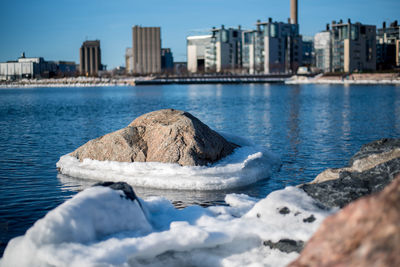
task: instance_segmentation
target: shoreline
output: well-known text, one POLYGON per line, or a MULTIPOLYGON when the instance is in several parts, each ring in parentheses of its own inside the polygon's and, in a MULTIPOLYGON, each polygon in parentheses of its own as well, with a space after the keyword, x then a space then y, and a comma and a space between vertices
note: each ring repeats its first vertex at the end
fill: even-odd
POLYGON ((52 79, 24 79, 11 82, 0 82, 0 89, 32 88, 45 87, 43 88, 60 87, 95 87, 118 86, 156 85, 181 84, 235 84, 276 83, 292 85, 311 84, 354 85, 352 84, 367 85, 400 85, 400 76, 396 74, 352 74, 345 76, 327 76, 319 75, 312 77, 313 76, 265 75, 242 75, 220 76, 200 76, 178 77, 147 77, 125 78, 106 78, 84 77, 52 79))

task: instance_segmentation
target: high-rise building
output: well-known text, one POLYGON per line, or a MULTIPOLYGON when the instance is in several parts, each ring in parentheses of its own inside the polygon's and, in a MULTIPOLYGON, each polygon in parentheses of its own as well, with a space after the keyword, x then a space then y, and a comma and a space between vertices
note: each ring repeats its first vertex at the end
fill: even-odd
POLYGON ((212 31, 210 43, 206 46, 205 55, 205 67, 207 71, 214 71, 218 72, 229 71, 234 71, 240 69, 242 64, 241 56, 242 40, 241 27, 236 28, 232 28, 226 29, 223 24, 219 29, 213 27, 212 31))
POLYGON ((335 72, 349 72, 367 70, 376 70, 376 26, 372 25, 366 25, 359 23, 351 23, 350 18, 347 23, 343 23, 343 21, 336 22, 332 21, 332 70, 335 72))
POLYGON ((257 32, 256 36, 262 39, 254 41, 259 45, 256 45, 256 51, 254 54, 255 57, 262 57, 248 60, 248 61, 259 62, 263 65, 263 72, 267 74, 276 73, 295 73, 302 62, 302 38, 299 32, 299 24, 294 24, 279 22, 273 22, 271 18, 269 18, 268 22, 257 22, 257 32))
POLYGON ((323 72, 331 72, 332 70, 332 62, 331 58, 332 48, 331 32, 329 31, 329 27, 327 27, 327 30, 322 32, 317 33, 314 37, 314 45, 315 61, 315 65, 317 69, 323 72))
POLYGON ((302 50, 303 46, 302 37, 299 33, 298 14, 298 0, 291 0, 291 9, 289 23, 279 22, 273 22, 271 17, 267 22, 256 21, 257 30, 251 31, 245 31, 243 34, 242 60, 244 69, 251 73, 264 73, 268 74, 277 73, 296 73, 298 67, 302 65, 302 50))
POLYGON ((135 25, 132 30, 133 35, 132 52, 132 58, 133 62, 132 69, 132 73, 137 74, 152 74, 161 72, 161 32, 160 27, 143 27, 135 25))
POLYGON ((99 40, 95 40, 93 41, 85 41, 82 45, 80 49, 80 73, 83 75, 89 76, 98 75, 98 71, 102 70, 101 57, 100 42, 99 40))
POLYGON ((382 28, 377 29, 377 67, 380 69, 391 69, 395 67, 400 65, 399 62, 399 49, 400 31, 400 27, 397 21, 393 21, 387 28, 385 21, 382 26, 382 28))

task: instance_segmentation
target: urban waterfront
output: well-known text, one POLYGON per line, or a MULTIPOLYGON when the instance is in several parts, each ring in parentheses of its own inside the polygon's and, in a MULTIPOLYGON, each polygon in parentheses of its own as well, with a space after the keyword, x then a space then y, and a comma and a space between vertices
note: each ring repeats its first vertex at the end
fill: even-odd
POLYGON ((282 161, 282 169, 265 180, 244 188, 220 192, 172 191, 136 188, 138 195, 144 198, 155 195, 165 196, 178 207, 195 204, 206 205, 223 204, 226 193, 243 193, 256 198, 262 198, 272 191, 312 180, 315 176, 327 167, 341 167, 365 143, 385 137, 400 137, 400 87, 388 85, 347 85, 230 84, 226 85, 177 85, 117 87, 0 89, 0 207, 1 255, 9 239, 22 234, 36 221, 52 209, 93 183, 57 174, 56 163, 61 156, 68 153, 89 140, 124 127, 140 115, 157 109, 170 108, 188 111, 215 130, 244 137, 278 155, 282 161))

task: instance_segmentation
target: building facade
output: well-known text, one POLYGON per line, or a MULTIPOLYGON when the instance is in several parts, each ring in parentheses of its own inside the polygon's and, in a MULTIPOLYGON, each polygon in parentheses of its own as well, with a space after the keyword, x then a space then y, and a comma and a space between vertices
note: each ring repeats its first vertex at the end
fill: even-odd
POLYGON ((295 24, 279 22, 273 22, 270 17, 267 23, 259 21, 256 23, 257 29, 254 31, 244 32, 243 59, 244 67, 249 70, 249 73, 263 73, 267 74, 280 73, 296 73, 297 69, 302 63, 302 38, 299 32, 299 25, 295 24))
POLYGON ((161 67, 162 71, 168 73, 172 73, 174 70, 174 65, 173 56, 172 52, 170 48, 162 48, 161 51, 161 67))
POLYGON ((22 53, 21 57, 16 61, 9 61, 4 63, 0 63, 0 80, 12 80, 24 78, 48 78, 54 76, 57 72, 57 66, 56 62, 46 61, 41 57, 25 57, 25 53, 22 53))
POLYGON ((192 73, 202 72, 206 71, 205 63, 206 57, 206 51, 207 47, 210 47, 212 35, 203 35, 199 36, 187 36, 187 70, 192 73))
POLYGON ((128 74, 132 74, 133 72, 133 55, 132 48, 126 48, 125 59, 125 65, 126 73, 128 74))
POLYGON ((343 21, 338 21, 340 23, 332 22, 332 70, 335 72, 349 72, 367 70, 376 70, 376 26, 372 25, 366 25, 359 23, 352 23, 349 19, 347 23, 343 23, 343 21))
POLYGON ((85 41, 82 45, 80 49, 80 71, 81 75, 90 76, 97 76, 100 70, 101 71, 102 70, 101 57, 100 42, 99 40, 96 40, 92 41, 85 41))
POLYGON ((236 28, 225 28, 223 24, 220 28, 213 28, 210 35, 192 36, 187 37, 187 51, 188 71, 193 73, 200 72, 236 72, 242 69, 242 31, 240 27, 236 28))
POLYGON ((400 65, 399 62, 399 49, 400 31, 400 27, 397 21, 393 21, 387 28, 385 21, 382 26, 382 28, 377 29, 377 68, 382 70, 387 69, 391 69, 395 67, 400 65))
POLYGON ((161 31, 160 27, 142 27, 137 25, 133 27, 132 32, 133 41, 132 46, 132 73, 135 74, 143 75, 159 73, 161 72, 161 31))
POLYGON ((237 29, 233 28, 226 29, 223 24, 219 29, 213 27, 212 31, 210 43, 206 47, 205 54, 205 65, 206 71, 211 72, 222 72, 226 71, 235 72, 241 68, 242 64, 242 55, 241 51, 242 45, 242 37, 240 25, 237 29))
POLYGON ((318 70, 324 72, 331 72, 332 70, 332 46, 331 33, 328 28, 327 30, 316 34, 314 37, 314 45, 315 61, 315 65, 318 70))

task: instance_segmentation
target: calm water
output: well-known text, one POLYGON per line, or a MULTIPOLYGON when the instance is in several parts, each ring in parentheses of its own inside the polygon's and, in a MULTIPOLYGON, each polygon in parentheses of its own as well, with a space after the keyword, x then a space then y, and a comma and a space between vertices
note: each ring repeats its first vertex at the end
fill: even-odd
POLYGON ((327 167, 338 167, 344 165, 352 154, 356 152, 362 144, 384 137, 400 137, 400 86, 369 86, 305 85, 298 86, 278 85, 168 85, 160 86, 78 88, 45 88, 0 90, 0 256, 9 239, 22 234, 38 219, 42 217, 50 210, 92 183, 69 177, 58 175, 55 165, 60 156, 70 152, 89 140, 124 127, 141 114, 163 108, 172 108, 188 111, 216 130, 246 137, 280 155, 283 163, 282 170, 268 179, 248 187, 226 192, 198 192, 151 190, 140 188, 135 189, 140 196, 163 195, 173 201, 177 207, 193 204, 209 205, 222 203, 226 193, 242 193, 261 198, 266 196, 270 191, 308 181, 327 167))

